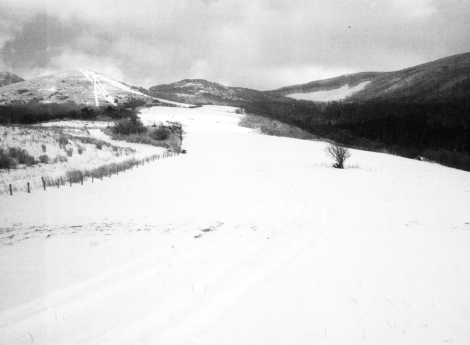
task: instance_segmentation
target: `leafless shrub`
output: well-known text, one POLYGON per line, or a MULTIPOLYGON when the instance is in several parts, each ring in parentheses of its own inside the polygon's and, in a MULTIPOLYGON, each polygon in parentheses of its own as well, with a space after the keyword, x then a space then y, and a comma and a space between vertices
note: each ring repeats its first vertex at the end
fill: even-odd
POLYGON ((351 155, 349 151, 349 150, 344 147, 337 144, 331 144, 327 147, 326 151, 329 156, 334 159, 335 163, 333 164, 333 168, 344 169, 344 163, 351 155))

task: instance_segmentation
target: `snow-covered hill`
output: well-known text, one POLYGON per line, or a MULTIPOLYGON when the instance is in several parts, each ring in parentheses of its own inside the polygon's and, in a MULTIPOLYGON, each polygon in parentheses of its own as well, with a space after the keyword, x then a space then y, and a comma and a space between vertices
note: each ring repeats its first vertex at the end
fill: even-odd
POLYGON ((175 101, 196 104, 207 104, 222 105, 239 106, 242 104, 256 102, 291 102, 290 98, 280 97, 277 95, 273 96, 268 93, 252 89, 237 87, 231 87, 201 79, 185 79, 174 83, 166 84, 156 85, 149 88, 149 93, 154 96, 175 101))
POLYGON ((134 99, 151 100, 151 97, 124 83, 114 80, 96 72, 85 70, 78 70, 74 71, 67 71, 54 74, 12 84, 0 88, 0 105, 34 102, 45 103, 66 103, 71 102, 75 104, 97 106, 122 104, 134 99))
POLYGON ((273 95, 283 96, 314 101, 335 101, 345 99, 349 101, 362 101, 376 100, 400 102, 438 102, 460 101, 468 96, 470 87, 470 52, 447 57, 415 66, 392 72, 363 72, 314 81, 303 84, 288 86, 269 92, 273 95))
POLYGON ((71 188, 0 197, 0 344, 21 344, 205 344, 300 344, 448 344, 465 345, 470 342, 470 173, 437 165, 384 154, 354 150, 346 170, 330 169, 324 142, 266 136, 236 125, 241 117, 230 107, 205 106, 198 108, 160 107, 146 109, 142 115, 143 121, 176 120, 184 124, 187 154, 148 164, 109 179, 71 188))

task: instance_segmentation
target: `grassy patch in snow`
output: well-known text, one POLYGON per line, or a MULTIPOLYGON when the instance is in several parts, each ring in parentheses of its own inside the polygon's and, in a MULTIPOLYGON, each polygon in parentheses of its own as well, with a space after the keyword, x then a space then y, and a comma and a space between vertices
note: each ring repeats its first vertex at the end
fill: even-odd
POLYGON ((128 144, 117 145, 93 136, 95 132, 90 132, 87 128, 45 127, 21 125, 15 126, 0 126, 0 193, 8 192, 11 183, 13 191, 25 189, 28 182, 33 188, 43 185, 42 177, 49 176, 54 179, 60 176, 65 176, 67 171, 74 170, 91 170, 104 165, 111 165, 137 157, 142 158, 142 154, 128 144))
POLYGON ((49 164, 62 163, 75 156, 82 156, 82 160, 87 158, 94 154, 98 151, 108 156, 115 157, 132 154, 136 151, 130 148, 113 145, 103 140, 97 139, 88 135, 86 129, 77 130, 71 131, 65 128, 53 127, 44 128, 40 127, 24 126, 0 126, 0 169, 12 169, 39 164, 49 164))
POLYGON ((257 115, 250 114, 246 114, 239 123, 240 126, 254 129, 258 130, 262 133, 268 135, 286 137, 311 140, 312 139, 317 139, 319 138, 310 133, 297 127, 272 119, 265 117, 257 115))

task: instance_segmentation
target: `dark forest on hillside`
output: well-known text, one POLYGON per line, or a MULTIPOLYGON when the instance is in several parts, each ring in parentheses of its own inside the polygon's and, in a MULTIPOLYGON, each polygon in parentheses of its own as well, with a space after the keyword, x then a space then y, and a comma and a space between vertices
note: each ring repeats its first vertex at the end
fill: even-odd
POLYGON ((321 137, 333 140, 345 145, 353 147, 396 154, 411 158, 422 158, 465 170, 470 170, 470 97, 457 101, 418 103, 412 102, 374 101, 358 103, 334 102, 323 105, 300 101, 286 103, 282 102, 257 102, 240 104, 247 112, 267 116, 299 127, 321 137))

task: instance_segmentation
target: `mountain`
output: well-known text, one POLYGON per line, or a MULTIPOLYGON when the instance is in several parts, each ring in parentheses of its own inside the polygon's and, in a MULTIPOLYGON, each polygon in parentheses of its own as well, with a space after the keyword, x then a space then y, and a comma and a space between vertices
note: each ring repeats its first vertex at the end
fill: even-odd
POLYGON ((345 99, 364 89, 371 81, 384 74, 380 72, 362 72, 360 73, 352 74, 321 80, 314 81, 303 84, 294 85, 285 87, 268 92, 274 95, 283 96, 293 99, 300 100, 304 100, 318 102, 337 101, 345 99))
POLYGON ((392 72, 363 72, 300 84, 269 91, 261 91, 245 88, 225 86, 221 84, 201 79, 186 79, 173 83, 153 86, 149 90, 152 95, 169 99, 197 104, 218 104, 237 105, 245 103, 272 101, 287 103, 297 100, 320 102, 337 101, 355 101, 359 102, 370 101, 431 102, 448 102, 462 99, 468 96, 470 92, 470 53, 465 53, 448 57, 431 62, 392 72))
POLYGON ((362 102, 372 100, 379 100, 417 102, 437 102, 458 100, 467 97, 470 91, 470 53, 466 53, 448 57, 402 70, 391 72, 364 72, 311 82, 304 84, 289 86, 268 92, 273 95, 284 96, 299 100, 324 101, 333 101, 342 100, 362 102))
POLYGON ((0 72, 0 87, 15 83, 20 82, 25 80, 22 78, 12 73, 8 72, 0 72))
POLYGON ((116 105, 130 102, 136 100, 145 101, 150 101, 153 99, 136 88, 120 82, 95 72, 82 70, 62 72, 15 83, 0 88, 0 105, 39 103, 45 104, 50 103, 71 103, 80 105, 95 106, 116 105))
POLYGON ((178 82, 153 86, 149 88, 149 94, 155 97, 159 97, 175 101, 196 104, 238 105, 254 102, 263 101, 280 102, 278 101, 290 102, 290 99, 252 89, 237 87, 231 87, 201 79, 185 79, 178 82))

